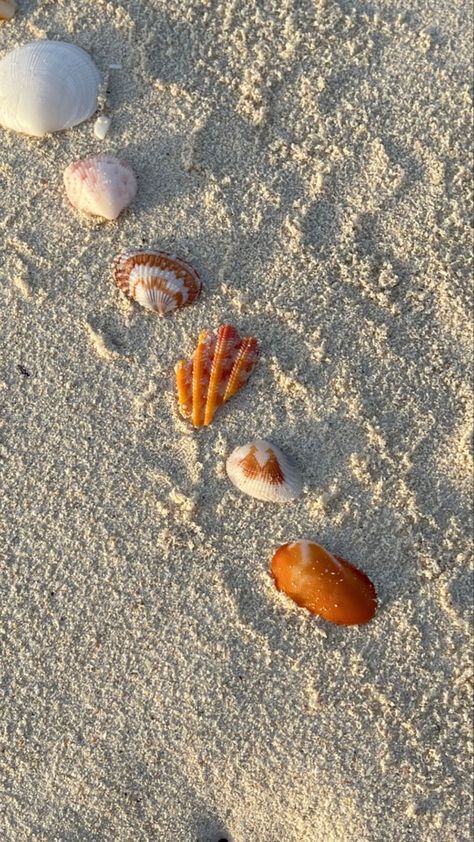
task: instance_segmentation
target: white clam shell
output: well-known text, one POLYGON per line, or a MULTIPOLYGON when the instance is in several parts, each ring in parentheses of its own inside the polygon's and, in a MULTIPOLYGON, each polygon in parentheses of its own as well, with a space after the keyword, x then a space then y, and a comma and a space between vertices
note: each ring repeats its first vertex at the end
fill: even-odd
POLYGON ((113 220, 117 218, 122 210, 128 206, 136 196, 137 188, 137 183, 135 175, 129 164, 113 156, 105 155, 96 155, 70 164, 64 173, 64 181, 67 195, 72 205, 81 211, 113 220))
POLYGON ((63 42, 43 40, 29 43, 10 52, 0 62, 0 124, 9 129, 34 136, 39 136, 69 128, 89 118, 96 111, 100 74, 91 57, 77 45, 63 42))
POLYGON ((298 469, 286 455, 277 447, 268 441, 261 439, 257 439, 243 446, 236 448, 227 459, 226 468, 229 479, 239 490, 259 500, 270 502, 285 503, 299 496, 303 489, 302 477, 298 469))

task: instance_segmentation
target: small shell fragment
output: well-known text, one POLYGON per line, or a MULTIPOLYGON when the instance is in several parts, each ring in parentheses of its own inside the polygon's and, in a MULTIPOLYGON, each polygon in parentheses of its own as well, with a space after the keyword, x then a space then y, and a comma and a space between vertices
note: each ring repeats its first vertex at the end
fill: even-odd
POLYGON ((236 448, 227 459, 226 468, 229 479, 239 490, 259 500, 270 502, 285 503, 299 496, 303 487, 301 474, 293 463, 278 447, 263 439, 257 439, 243 446, 236 448))
POLYGON ((101 140, 105 139, 110 127, 111 123, 111 119, 104 115, 100 115, 97 119, 94 124, 94 134, 97 138, 101 140))
POLYGON ((318 544, 305 540, 281 545, 272 558, 271 570, 277 589, 283 592, 300 606, 332 623, 346 625, 365 624, 373 618, 377 610, 377 594, 372 582, 364 573, 341 557, 333 555, 318 544))
POLYGON ((247 382, 257 362, 259 350, 257 340, 253 337, 240 337, 236 329, 231 325, 222 325, 215 334, 208 330, 201 331, 197 347, 191 360, 180 360, 175 368, 179 409, 181 416, 190 419, 194 427, 207 426, 211 423, 218 408, 240 390, 247 382))
POLYGON ((192 304, 201 293, 202 283, 196 270, 184 260, 166 252, 150 250, 142 250, 116 256, 113 266, 113 272, 116 285, 131 298, 146 308, 163 315, 177 308, 192 304))
POLYGON ((15 0, 0 0, 0 20, 8 20, 12 18, 16 12, 17 6, 15 0))
POLYGON ((67 195, 72 205, 81 211, 102 217, 109 220, 114 220, 135 198, 137 190, 137 182, 134 172, 128 163, 112 156, 106 155, 96 155, 70 164, 64 172, 64 181, 67 195))

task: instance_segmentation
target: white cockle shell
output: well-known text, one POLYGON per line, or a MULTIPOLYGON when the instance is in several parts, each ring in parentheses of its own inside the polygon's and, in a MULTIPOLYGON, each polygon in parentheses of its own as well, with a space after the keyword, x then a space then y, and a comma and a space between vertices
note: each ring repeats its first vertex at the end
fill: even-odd
POLYGON ((100 74, 92 59, 84 50, 73 44, 57 41, 42 40, 29 43, 10 52, 0 62, 0 124, 6 128, 33 136, 40 136, 72 127, 89 118, 96 111, 100 74))
POLYGON ((135 175, 129 164, 113 156, 107 155, 96 155, 70 164, 64 172, 64 181, 67 195, 72 205, 81 211, 113 220, 117 218, 122 210, 128 206, 136 196, 137 188, 137 183, 135 175))
POLYGON ((270 502, 285 503, 299 496, 303 489, 303 482, 300 472, 287 456, 277 447, 268 441, 257 439, 243 446, 236 448, 227 459, 226 468, 229 479, 239 490, 259 500, 270 502))

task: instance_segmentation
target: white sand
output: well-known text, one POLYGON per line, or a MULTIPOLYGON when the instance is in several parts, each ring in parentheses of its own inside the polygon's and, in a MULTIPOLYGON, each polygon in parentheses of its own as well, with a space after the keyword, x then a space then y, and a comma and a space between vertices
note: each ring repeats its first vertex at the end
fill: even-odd
POLYGON ((48 2, 21 0, 19 14, 0 28, 0 54, 39 36, 72 40, 91 52, 102 71, 111 64, 107 108, 113 126, 103 143, 93 136, 94 118, 67 133, 38 140, 1 131, 1 505, 2 679, 0 835, 2 842, 206 842, 223 837, 239 842, 463 842, 469 838, 469 506, 471 417, 469 375, 472 336, 468 305, 470 138, 468 85, 471 50, 470 2, 437 0, 354 2, 343 0, 48 2), (300 537, 314 539, 356 563, 372 577, 382 598, 379 615, 368 627, 338 628, 312 617, 275 592, 267 570, 272 552, 280 542, 300 537), (177 358, 191 353, 198 330, 229 320, 261 339, 263 356, 250 385, 221 412, 209 429, 195 431, 177 416, 172 373, 177 358), (109 280, 109 263, 118 250, 144 244, 174 250, 197 265, 207 288, 199 304, 160 320, 124 299, 109 280), (137 203, 115 224, 89 222, 67 207, 61 173, 69 161, 96 150, 125 155, 141 181, 137 203), (232 448, 256 436, 270 437, 305 470, 307 493, 295 504, 280 508, 244 498, 226 480, 223 461, 232 448))

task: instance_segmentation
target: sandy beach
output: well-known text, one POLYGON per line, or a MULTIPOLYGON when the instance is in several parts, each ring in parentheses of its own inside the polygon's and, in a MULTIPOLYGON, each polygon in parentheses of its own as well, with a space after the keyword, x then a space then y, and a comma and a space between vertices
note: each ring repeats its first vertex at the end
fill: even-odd
POLYGON ((99 108, 112 119, 105 141, 93 136, 93 118, 67 131, 37 139, 0 128, 1 321, 0 400, 0 589, 1 595, 0 840, 7 842, 468 842, 471 810, 471 549, 472 403, 471 234, 470 230, 472 10, 467 0, 347 2, 343 0, 84 0, 19 0, 16 17, 0 24, 0 59, 16 46, 44 38, 74 42, 89 52, 105 78, 99 108), (270 557, 280 544, 300 538, 316 541, 365 570, 377 588, 381 608, 367 626, 341 627, 314 617, 277 592, 269 573, 270 557), (262 356, 249 384, 221 410, 210 427, 196 430, 177 413, 173 372, 176 361, 192 354, 199 331, 228 322, 260 339, 262 356), (197 267, 205 287, 199 302, 160 318, 127 299, 114 285, 109 268, 116 253, 145 245, 177 253, 197 267), (62 176, 70 162, 99 151, 123 156, 139 177, 138 199, 114 222, 102 222, 74 211, 65 197, 62 176), (266 504, 242 495, 225 476, 225 459, 235 447, 257 437, 267 437, 292 457, 304 474, 305 492, 289 505, 266 504))

